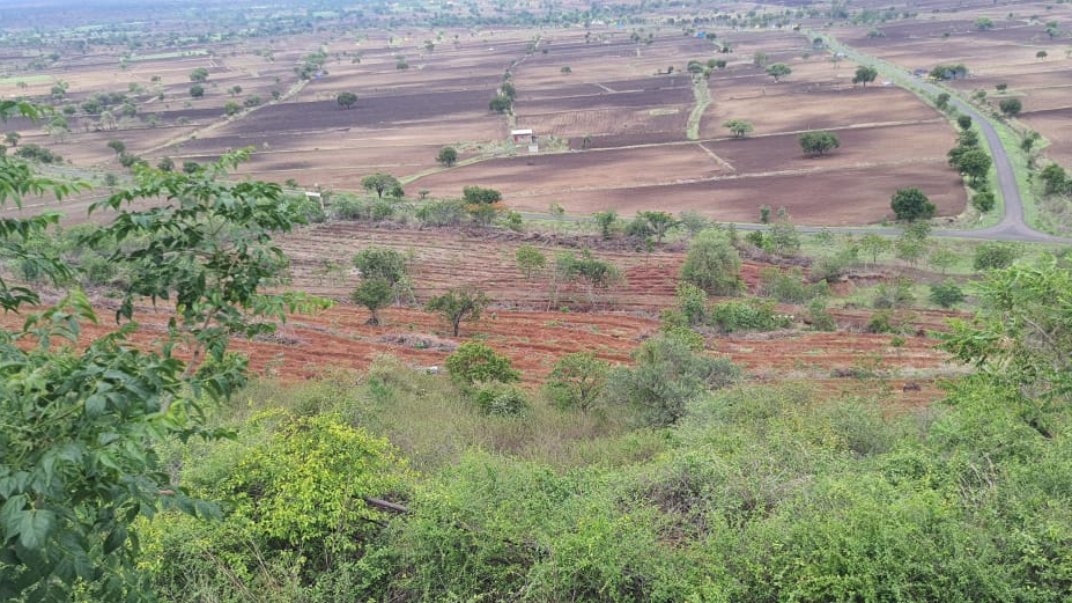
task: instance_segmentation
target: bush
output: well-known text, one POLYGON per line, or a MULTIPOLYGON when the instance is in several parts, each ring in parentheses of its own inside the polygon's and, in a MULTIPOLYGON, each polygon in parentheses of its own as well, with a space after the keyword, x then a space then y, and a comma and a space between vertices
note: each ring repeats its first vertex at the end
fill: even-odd
POLYGON ((932 302, 943 308, 951 308, 965 300, 965 295, 955 281, 947 280, 943 283, 930 285, 930 298, 932 302))
POLYGON ((691 241, 686 259, 681 269, 681 276, 684 281, 691 283, 712 295, 736 295, 744 288, 740 277, 741 261, 737 251, 719 230, 710 229, 701 232, 691 241))
POLYGON ((913 282, 911 279, 902 277, 891 283, 882 283, 877 286, 875 290, 875 297, 872 303, 872 307, 879 309, 886 309, 901 308, 910 306, 915 300, 912 290, 913 282))
POLYGON ((1012 265, 1015 260, 1021 255, 1021 247, 1010 243, 995 242, 991 243, 984 243, 977 246, 974 253, 973 268, 978 271, 1004 268, 1012 265))
POLYGON ((683 342, 672 337, 661 336, 645 341, 633 355, 636 365, 632 367, 618 367, 611 372, 607 398, 611 401, 630 404, 638 413, 645 424, 653 426, 667 426, 676 422, 685 415, 687 403, 705 391, 728 387, 740 378, 741 370, 726 358, 712 358, 693 351, 683 342))
POLYGON ((425 202, 416 212, 416 217, 423 225, 437 227, 457 226, 463 224, 469 220, 469 214, 463 200, 441 200, 425 202))
POLYGON ((477 384, 475 396, 475 400, 481 413, 486 415, 503 416, 514 416, 521 415, 529 409, 530 405, 525 392, 516 386, 495 382, 477 384))
POLYGON ((578 352, 565 355, 559 359, 548 378, 544 388, 551 401, 560 409, 578 410, 586 412, 594 407, 603 394, 610 370, 610 363, 597 358, 593 353, 578 352))
POLYGON ((813 284, 809 284, 805 281, 802 269, 798 267, 793 267, 786 271, 771 267, 761 269, 760 274, 761 286, 760 291, 762 295, 773 298, 782 303, 793 304, 800 304, 818 297, 827 297, 830 293, 830 288, 825 279, 813 284))
POLYGON ((497 354, 490 346, 477 342, 467 342, 460 345, 455 352, 447 357, 446 365, 452 380, 463 386, 471 386, 479 382, 489 382, 512 383, 520 380, 520 372, 512 368, 512 363, 509 358, 497 354))
POLYGON ((779 314, 775 311, 775 304, 771 301, 762 301, 754 299, 743 301, 733 301, 716 304, 711 312, 710 323, 724 333, 744 330, 767 331, 791 327, 792 323, 792 317, 779 314))
POLYGON ((873 314, 864 329, 869 333, 890 333, 896 330, 893 324, 893 316, 891 311, 887 310, 883 310, 873 314))
POLYGON ((987 213, 994 209, 996 202, 994 194, 989 191, 981 191, 974 194, 971 201, 974 208, 981 213, 987 213))
POLYGON ((812 328, 818 331, 832 332, 837 330, 837 325, 833 316, 826 311, 826 303, 824 298, 816 298, 811 301, 808 306, 808 317, 812 328))

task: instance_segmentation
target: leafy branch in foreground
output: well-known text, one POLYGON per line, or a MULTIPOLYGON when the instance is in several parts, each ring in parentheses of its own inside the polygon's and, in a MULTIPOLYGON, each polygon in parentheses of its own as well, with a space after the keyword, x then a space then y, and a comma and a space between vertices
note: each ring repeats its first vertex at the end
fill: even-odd
MULTIPOLYGON (((138 168, 133 187, 94 205, 90 211, 118 211, 114 221, 80 238, 82 246, 116 249, 109 261, 127 266, 132 276, 115 317, 124 323, 108 335, 88 342, 79 324, 98 321, 86 296, 75 289, 55 306, 29 314, 21 328, 0 331, 0 600, 68 601, 74 592, 95 600, 134 600, 150 598, 135 564, 138 542, 128 527, 138 516, 151 517, 162 507, 174 507, 201 517, 215 513, 212 505, 189 498, 164 473, 154 445, 171 438, 218 437, 223 433, 202 429, 202 400, 221 400, 244 383, 245 359, 226 353, 229 336, 270 332, 286 312, 326 307, 326 302, 295 294, 265 295, 260 288, 277 283, 287 259, 271 242, 271 233, 291 230, 298 215, 276 185, 250 182, 229 185, 218 180, 249 154, 242 150, 191 176, 138 168), (151 345, 132 343, 138 324, 134 319, 144 301, 174 303, 166 334, 151 345), (148 199, 155 208, 131 210, 131 202, 148 199)), ((71 270, 54 257, 29 251, 26 241, 57 222, 54 213, 35 218, 3 221, 0 243, 10 256, 32 260, 57 279, 71 270)), ((52 192, 59 198, 80 186, 39 179, 22 161, 0 158, 0 200, 20 203, 22 195, 52 192)), ((38 304, 41 296, 28 286, 10 287, 0 281, 0 303, 7 312, 38 304)), ((2 115, 33 114, 33 109, 5 102, 2 115)))

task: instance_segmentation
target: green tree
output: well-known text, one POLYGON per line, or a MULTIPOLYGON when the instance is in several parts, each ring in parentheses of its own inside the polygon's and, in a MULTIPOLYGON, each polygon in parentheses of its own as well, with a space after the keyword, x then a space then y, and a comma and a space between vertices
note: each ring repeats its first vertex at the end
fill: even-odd
POLYGON ((392 287, 405 280, 408 274, 406 255, 396 250, 384 247, 370 246, 356 253, 352 259, 352 263, 359 271, 362 279, 386 281, 392 287))
POLYGON ((960 254, 950 249, 942 247, 934 250, 929 254, 927 260, 929 265, 939 270, 943 275, 952 267, 959 263, 960 259, 960 254))
MULTIPOLYGON (((249 152, 228 154, 205 172, 192 176, 138 169, 132 187, 91 205, 93 214, 116 212, 115 219, 78 237, 81 248, 114 249, 108 261, 127 270, 129 282, 116 299, 117 330, 95 339, 80 332, 79 323, 97 321, 86 295, 73 289, 56 304, 29 311, 22 326, 0 331, 0 364, 3 374, 0 399, 0 506, 4 518, 0 523, 0 592, 5 600, 128 600, 145 598, 136 563, 137 542, 130 537, 130 523, 168 506, 200 515, 212 515, 212 506, 192 500, 171 485, 157 451, 170 440, 213 433, 200 425, 204 400, 223 399, 243 383, 244 361, 225 352, 230 338, 269 332, 275 327, 264 316, 282 317, 303 302, 301 296, 264 294, 260 288, 276 283, 285 258, 269 237, 294 225, 293 208, 276 185, 253 182, 222 184, 222 176, 249 152), (135 319, 146 301, 173 303, 171 328, 135 344, 130 340, 139 329, 135 319), (141 211, 134 202, 152 198, 154 208, 141 211), (57 346, 61 340, 80 341, 79 346, 57 346), (185 347, 182 360, 171 352, 185 347)), ((58 281, 70 276, 73 268, 55 256, 24 247, 28 236, 41 236, 57 222, 54 213, 5 220, 0 235, 8 247, 58 281)), ((64 195, 79 187, 42 179, 16 158, 0 158, 0 198, 19 204, 25 194, 64 195)), ((34 289, 8 286, 0 279, 0 307, 13 312, 42 302, 34 289)), ((16 113, 36 118, 38 112, 29 105, 0 100, 0 119, 16 113)))
POLYGON ((677 226, 678 222, 673 215, 667 212, 657 211, 646 211, 638 213, 638 218, 645 220, 650 226, 652 234, 656 237, 656 243, 661 244, 667 232, 677 226))
POLYGON ((5 143, 9 145, 13 148, 17 147, 19 142, 21 138, 21 134, 17 132, 12 131, 6 133, 4 137, 5 143))
POLYGON ((993 20, 987 17, 978 17, 974 22, 975 27, 980 31, 986 31, 994 28, 994 24, 993 20))
POLYGON ((790 75, 792 73, 792 69, 787 65, 783 63, 776 63, 766 67, 766 73, 774 78, 775 82, 780 81, 780 78, 790 75))
POLYGON ((372 315, 364 324, 375 326, 380 324, 378 310, 390 305, 394 299, 393 284, 381 278, 363 278, 361 283, 351 292, 351 300, 358 304, 366 307, 372 315))
POLYGON ((166 172, 170 172, 174 171, 175 167, 175 162, 169 157, 164 157, 159 161, 157 165, 157 169, 166 172))
POLYGON ((869 83, 874 82, 878 75, 878 72, 876 68, 868 66, 861 66, 858 67, 852 80, 853 85, 859 83, 865 86, 869 83))
POLYGON ((973 122, 971 116, 967 115, 959 115, 956 120, 959 127, 964 131, 971 129, 973 122))
POLYGON ((512 363, 510 359, 495 352, 491 347, 479 342, 464 342, 446 360, 446 365, 452 380, 464 387, 469 387, 479 383, 497 382, 502 383, 512 383, 520 380, 520 373, 512 367, 512 363))
POLYGON ((1008 85, 1007 83, 998 83, 1000 84, 996 84, 995 89, 1000 93, 1004 93, 1007 91, 1008 85))
POLYGON ((1040 179, 1043 180, 1045 193, 1049 195, 1057 194, 1065 192, 1069 187, 1069 179, 1064 168, 1055 163, 1049 163, 1040 173, 1040 179))
POLYGON ((594 213, 593 217, 600 229, 603 239, 608 240, 611 238, 615 227, 618 221, 618 215, 616 211, 612 209, 594 213))
POLYGON ((723 123, 723 127, 729 129, 735 138, 744 138, 754 130, 754 125, 747 121, 738 119, 732 119, 723 123))
POLYGON ((203 97, 205 92, 204 86, 198 84, 193 86, 189 89, 189 93, 192 98, 198 99, 203 97))
POLYGON ((1009 117, 1015 117, 1019 115, 1022 109, 1022 102, 1016 98, 1003 99, 999 104, 999 108, 1003 114, 1009 117))
POLYGON ((693 284, 712 295, 736 295, 744 288, 740 277, 741 263, 739 253, 719 230, 710 229, 700 232, 690 243, 688 253, 681 269, 681 278, 685 281, 693 284))
POLYGON ((503 95, 495 95, 489 102, 489 109, 498 113, 504 113, 508 111, 512 108, 512 99, 503 95))
POLYGON ((241 111, 241 106, 236 102, 232 101, 228 101, 224 107, 226 116, 233 116, 241 111))
POLYGON ((125 142, 118 140, 112 140, 107 143, 108 148, 112 149, 116 154, 117 156, 125 153, 126 149, 125 142))
POLYGON ((447 167, 451 167, 457 162, 458 156, 458 151, 453 147, 448 146, 441 148, 436 158, 437 162, 447 167))
POLYGON ((1039 50, 1036 54, 1036 58, 1039 59, 1044 59, 1048 57, 1048 52, 1044 50, 1039 50))
POLYGON ((478 321, 483 310, 491 301, 483 291, 469 286, 464 286, 459 288, 449 290, 441 295, 432 297, 425 306, 426 311, 442 314, 452 329, 453 336, 459 336, 460 326, 463 321, 478 321))
POLYGON ((191 82, 200 83, 206 82, 209 76, 209 73, 207 69, 200 67, 195 69, 189 74, 189 78, 191 82))
POLYGON ((467 186, 463 188, 463 198, 465 202, 469 204, 490 205, 500 202, 502 199, 502 195, 498 190, 476 186, 467 186))
POLYGON ((876 264, 879 256, 890 251, 894 244, 888 239, 882 236, 872 233, 868 233, 861 238, 858 244, 861 252, 871 256, 872 264, 876 264))
POLYGON ((580 410, 583 414, 594 408, 601 398, 607 385, 610 368, 610 363, 597 358, 594 353, 578 352, 565 355, 557 361, 544 386, 546 394, 558 408, 566 410, 580 410))
POLYGON ((980 149, 971 149, 961 154, 957 157, 955 167, 960 173, 969 178, 976 184, 984 180, 989 172, 992 162, 990 156, 984 151, 980 149))
POLYGON ((378 198, 382 198, 385 192, 389 192, 396 188, 401 188, 401 184, 398 179, 389 174, 381 172, 377 172, 373 174, 365 177, 361 181, 361 185, 365 190, 376 193, 378 198))
POLYGON ((935 104, 940 110, 944 110, 948 107, 948 103, 951 97, 949 93, 943 92, 936 97, 935 104))
POLYGON ((520 271, 525 278, 530 280, 545 270, 547 263, 546 255, 532 245, 523 245, 517 249, 515 256, 515 260, 520 271))
POLYGON ((357 95, 351 92, 345 91, 337 94, 336 98, 337 104, 344 109, 348 109, 352 107, 357 103, 358 99, 357 95))
POLYGON ((919 188, 915 188, 897 189, 892 197, 891 206, 898 220, 912 222, 918 220, 925 220, 933 217, 936 207, 919 188))
POLYGON ((806 157, 816 155, 821 156, 830 151, 840 147, 840 141, 836 134, 825 131, 811 131, 800 134, 798 141, 806 157))

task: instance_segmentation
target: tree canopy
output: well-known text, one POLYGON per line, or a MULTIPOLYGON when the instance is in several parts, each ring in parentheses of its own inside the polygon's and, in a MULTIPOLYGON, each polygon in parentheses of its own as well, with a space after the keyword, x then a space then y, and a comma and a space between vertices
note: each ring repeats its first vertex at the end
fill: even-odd
POLYGON ((723 123, 723 127, 729 129, 735 138, 744 138, 755 129, 754 128, 753 124, 747 121, 739 119, 732 119, 723 123))
POLYGON ((352 107, 357 103, 358 99, 357 95, 351 92, 346 91, 338 94, 336 97, 337 104, 345 109, 348 109, 352 107))
POLYGON ((375 192, 378 198, 382 198, 385 193, 392 194, 397 190, 401 190, 401 184, 399 180, 392 175, 382 172, 377 172, 373 174, 365 177, 361 181, 362 188, 371 192, 375 192))
POLYGON ((858 67, 852 80, 853 85, 859 83, 865 85, 874 82, 878 75, 878 72, 876 68, 869 66, 862 66, 858 67))
POLYGON ((924 220, 933 217, 936 207, 919 188, 905 188, 896 190, 891 200, 891 206, 898 220, 909 221, 924 220))
POLYGON ((810 156, 816 155, 821 156, 830 151, 840 147, 840 141, 836 134, 826 131, 809 131, 801 134, 798 139, 800 145, 805 155, 810 156))
POLYGON ((768 66, 766 69, 767 74, 773 77, 776 82, 780 81, 780 78, 790 75, 792 73, 792 69, 787 65, 783 63, 776 63, 768 66))

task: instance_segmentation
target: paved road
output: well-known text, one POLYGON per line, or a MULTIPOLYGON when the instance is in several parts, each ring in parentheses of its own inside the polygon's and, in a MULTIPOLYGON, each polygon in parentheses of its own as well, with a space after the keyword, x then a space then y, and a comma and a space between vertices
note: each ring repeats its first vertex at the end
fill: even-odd
MULTIPOLYGON (((983 131, 996 167, 998 183, 1004 199, 1004 214, 1002 220, 996 225, 988 228, 969 230, 941 230, 932 232, 936 236, 977 238, 982 239, 1033 242, 1072 243, 1070 239, 1051 235, 1034 230, 1024 220, 1023 204, 1012 164, 999 136, 991 123, 975 109, 954 96, 951 100, 953 104, 961 113, 971 116, 983 131)), ((912 84, 936 96, 944 91, 930 82, 916 80, 909 74, 899 72, 895 74, 883 73, 896 81, 900 80, 902 84, 907 79, 913 79, 912 84)), ((835 40, 837 47, 851 59, 861 64, 870 64, 875 62, 874 58, 859 52, 835 40)))

